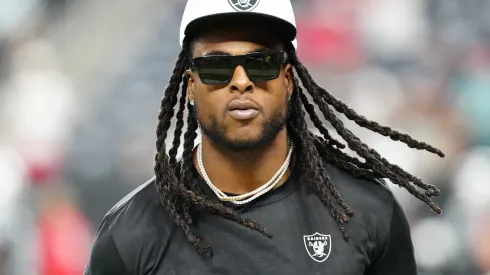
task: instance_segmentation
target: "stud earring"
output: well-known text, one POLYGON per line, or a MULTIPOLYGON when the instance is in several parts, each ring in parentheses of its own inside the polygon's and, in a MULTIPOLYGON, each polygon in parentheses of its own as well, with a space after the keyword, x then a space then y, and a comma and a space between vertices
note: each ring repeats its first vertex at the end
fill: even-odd
POLYGON ((194 100, 192 100, 188 103, 190 103, 190 105, 194 106, 194 100))

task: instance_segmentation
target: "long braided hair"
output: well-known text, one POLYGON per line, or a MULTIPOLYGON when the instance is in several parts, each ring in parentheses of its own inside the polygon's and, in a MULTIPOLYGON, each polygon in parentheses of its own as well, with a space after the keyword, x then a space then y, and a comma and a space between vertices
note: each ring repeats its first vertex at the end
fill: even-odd
MULTIPOLYGON (((444 155, 441 151, 425 143, 416 141, 408 135, 400 133, 366 118, 358 114, 317 84, 297 56, 290 42, 287 46, 289 61, 297 75, 293 75, 294 92, 289 105, 289 117, 286 127, 296 147, 296 164, 307 180, 311 188, 330 211, 332 216, 336 221, 344 239, 350 241, 345 225, 355 214, 340 195, 324 167, 325 160, 356 177, 374 180, 384 178, 404 188, 414 196, 429 206, 435 213, 440 214, 442 210, 431 200, 431 196, 438 196, 440 192, 435 186, 423 183, 421 179, 417 178, 396 165, 390 163, 377 152, 365 144, 343 125, 342 121, 336 116, 333 110, 343 114, 358 125, 396 141, 401 141, 411 148, 428 151, 443 157, 444 155), (329 122, 345 143, 332 137, 320 118, 319 113, 329 122), (307 127, 306 114, 321 134, 317 137, 307 127), (347 146, 361 158, 352 157, 341 150, 347 146)), ((163 206, 176 226, 182 230, 187 240, 199 254, 213 253, 209 244, 204 244, 192 229, 194 219, 191 215, 191 209, 204 211, 221 216, 272 238, 271 234, 259 224, 238 214, 230 208, 210 199, 203 193, 193 172, 193 149, 198 127, 193 107, 187 99, 187 80, 184 74, 190 63, 192 56, 192 42, 185 40, 162 100, 158 120, 155 163, 154 171, 156 176, 155 183, 163 206), (172 147, 167 151, 165 142, 177 102, 178 108, 176 116, 177 120, 172 147), (184 124, 184 113, 187 106, 187 128, 184 135, 182 159, 177 161, 177 152, 180 145, 184 124)))

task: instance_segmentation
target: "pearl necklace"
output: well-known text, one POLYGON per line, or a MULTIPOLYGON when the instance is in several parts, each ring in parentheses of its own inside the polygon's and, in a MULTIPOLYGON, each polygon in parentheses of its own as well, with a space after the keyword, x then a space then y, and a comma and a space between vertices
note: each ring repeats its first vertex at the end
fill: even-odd
POLYGON ((199 144, 198 148, 197 157, 198 167, 206 183, 221 201, 228 201, 235 204, 240 205, 250 202, 271 190, 278 184, 285 174, 290 163, 292 154, 294 147, 294 145, 289 138, 288 141, 288 145, 289 149, 287 157, 283 164, 272 178, 268 182, 256 189, 252 191, 242 195, 234 196, 228 196, 214 185, 210 179, 205 169, 203 164, 202 151, 202 144, 199 144))

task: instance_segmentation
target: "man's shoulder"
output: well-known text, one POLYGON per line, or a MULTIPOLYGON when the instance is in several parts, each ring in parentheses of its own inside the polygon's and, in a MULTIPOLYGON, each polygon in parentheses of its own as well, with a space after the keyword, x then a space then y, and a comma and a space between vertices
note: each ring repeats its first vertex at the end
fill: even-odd
MULTIPOLYGON (((116 270, 125 269, 125 272, 107 272, 111 274, 131 274, 136 273, 140 259, 150 259, 152 248, 156 245, 160 245, 160 241, 168 237, 171 225, 165 211, 161 206, 159 197, 155 183, 155 178, 152 178, 129 193, 110 209, 104 217, 98 228, 91 254, 91 259, 88 270, 98 270, 102 268, 109 270, 116 270), (117 265, 125 267, 117 267, 117 265)), ((86 274, 94 274, 97 272, 93 271, 86 274)))
POLYGON ((399 223, 397 231, 408 231, 408 224, 406 220, 405 214, 388 185, 383 179, 360 179, 341 169, 332 164, 326 164, 326 168, 331 179, 340 194, 353 212, 355 216, 348 224, 348 228, 353 229, 353 228, 362 229, 367 235, 369 240, 376 244, 372 255, 380 255, 384 248, 393 230, 393 223, 399 223))
POLYGON ((362 214, 376 215, 385 219, 391 218, 396 199, 385 180, 381 178, 371 179, 364 179, 358 178, 346 171, 337 167, 330 163, 325 163, 325 167, 333 183, 346 202, 352 209, 355 212, 362 214))
POLYGON ((155 177, 153 177, 147 181, 136 188, 125 196, 110 209, 107 213, 104 218, 107 219, 117 215, 122 212, 126 212, 129 210, 137 210, 141 207, 147 204, 158 204, 158 195, 155 184, 155 177))
POLYGON ((129 193, 111 208, 104 217, 98 230, 109 230, 116 239, 119 237, 125 238, 127 234, 131 234, 133 236, 139 232, 143 232, 155 226, 159 226, 169 224, 170 222, 163 207, 160 205, 160 198, 155 183, 155 177, 142 184, 129 193))

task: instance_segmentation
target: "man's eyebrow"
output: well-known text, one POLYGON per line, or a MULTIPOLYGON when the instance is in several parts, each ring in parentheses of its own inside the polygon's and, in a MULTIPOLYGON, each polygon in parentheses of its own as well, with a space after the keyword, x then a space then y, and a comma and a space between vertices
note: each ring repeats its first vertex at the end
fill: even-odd
POLYGON ((229 56, 230 54, 226 52, 220 51, 212 51, 205 53, 204 56, 210 56, 221 55, 225 55, 229 56))
MULTIPOLYGON (((219 55, 223 56, 223 55, 227 56, 231 56, 231 54, 227 52, 215 50, 207 52, 202 56, 214 56, 219 55)), ((268 52, 272 51, 268 48, 266 47, 260 47, 260 48, 252 50, 253 51, 247 52, 247 54, 254 53, 268 52)))

